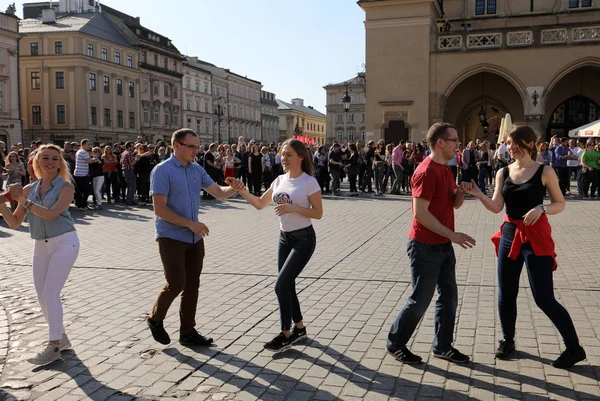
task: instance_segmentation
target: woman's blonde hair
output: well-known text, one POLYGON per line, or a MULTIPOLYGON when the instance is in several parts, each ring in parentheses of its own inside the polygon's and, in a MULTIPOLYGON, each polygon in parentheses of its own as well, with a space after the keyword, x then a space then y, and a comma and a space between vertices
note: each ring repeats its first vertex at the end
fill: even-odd
POLYGON ((14 155, 16 159, 17 164, 20 162, 18 153, 15 151, 10 151, 7 155, 5 159, 5 163, 6 165, 10 164, 10 157, 14 155))
POLYGON ((42 179, 42 173, 39 161, 40 155, 43 151, 48 149, 56 151, 59 155, 60 161, 59 160, 60 166, 58 170, 58 174, 68 183, 72 183, 73 180, 71 174, 69 165, 63 156, 63 152, 61 148, 56 145, 52 144, 46 144, 48 145, 43 145, 39 148, 37 150, 34 157, 32 165, 35 175, 37 179, 42 179))
POLYGON ((114 156, 114 153, 112 151, 112 147, 110 145, 106 145, 104 148, 103 152, 103 156, 114 156))

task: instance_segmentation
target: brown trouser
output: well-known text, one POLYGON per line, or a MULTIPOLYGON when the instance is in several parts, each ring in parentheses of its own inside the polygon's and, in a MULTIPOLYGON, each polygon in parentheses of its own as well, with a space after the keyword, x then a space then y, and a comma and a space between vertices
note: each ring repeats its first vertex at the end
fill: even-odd
POLYGON ((186 334, 192 331, 196 325, 195 318, 197 303, 199 292, 200 276, 203 265, 203 259, 205 255, 204 240, 199 241, 195 245, 168 238, 159 238, 157 241, 167 283, 160 292, 149 317, 156 322, 161 322, 165 319, 168 309, 177 296, 181 293, 180 318, 180 334, 186 334))

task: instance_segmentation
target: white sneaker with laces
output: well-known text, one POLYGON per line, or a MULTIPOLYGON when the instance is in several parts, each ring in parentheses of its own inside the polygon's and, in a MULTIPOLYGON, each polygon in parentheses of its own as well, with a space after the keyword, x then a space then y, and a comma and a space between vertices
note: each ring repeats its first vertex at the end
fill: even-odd
POLYGON ((60 340, 59 346, 59 350, 62 351, 67 350, 72 348, 72 346, 68 337, 65 332, 65 334, 63 334, 60 340))
POLYGON ((60 349, 58 344, 54 344, 50 342, 46 345, 45 349, 40 352, 35 356, 28 359, 28 362, 35 365, 45 365, 57 360, 61 358, 60 349))

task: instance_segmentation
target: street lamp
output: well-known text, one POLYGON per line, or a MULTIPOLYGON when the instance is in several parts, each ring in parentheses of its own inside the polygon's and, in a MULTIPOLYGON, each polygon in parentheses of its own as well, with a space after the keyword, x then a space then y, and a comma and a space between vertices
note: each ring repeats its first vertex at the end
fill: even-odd
POLYGON ((214 114, 217 116, 218 120, 218 143, 220 146, 221 142, 221 123, 222 117, 224 114, 224 109, 220 101, 218 101, 215 106, 214 110, 214 114))
POLYGON ((345 112, 348 112, 350 108, 351 102, 351 98, 348 93, 348 83, 344 83, 345 87, 345 94, 342 100, 343 107, 345 112))

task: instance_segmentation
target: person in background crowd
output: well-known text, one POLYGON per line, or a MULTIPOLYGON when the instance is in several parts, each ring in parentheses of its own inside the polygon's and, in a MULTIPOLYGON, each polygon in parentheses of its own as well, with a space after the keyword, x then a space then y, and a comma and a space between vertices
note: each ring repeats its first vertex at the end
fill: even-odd
POLYGON ((260 149, 263 156, 263 183, 265 190, 268 190, 273 180, 273 167, 274 161, 272 158, 268 148, 264 146, 260 149))
POLYGON ((413 160, 414 170, 422 163, 425 157, 424 147, 421 143, 417 143, 415 146, 415 151, 413 154, 413 160))
POLYGON ((241 162, 240 167, 240 178, 244 184, 250 186, 250 181, 248 173, 249 159, 250 153, 245 144, 239 145, 238 143, 238 149, 241 156, 239 158, 241 162))
POLYGON ((556 170, 558 175, 560 188, 564 197, 566 195, 570 185, 569 172, 567 162, 570 156, 570 152, 568 146, 568 138, 560 138, 560 146, 556 147, 555 151, 556 160, 554 166, 556 170))
POLYGON ((37 179, 33 171, 33 159, 37 150, 38 147, 42 145, 42 141, 33 141, 31 144, 27 162, 27 169, 28 175, 30 179, 30 182, 34 182, 37 179))
POLYGON ((73 148, 71 143, 67 141, 64 143, 64 147, 63 154, 65 159, 69 165, 70 169, 72 175, 73 173, 75 168, 76 152, 73 148))
POLYGON ((126 205, 137 205, 137 202, 135 201, 136 183, 136 175, 134 169, 136 161, 133 154, 134 150, 134 143, 130 141, 125 144, 125 151, 122 152, 120 159, 120 164, 125 177, 127 193, 126 196, 126 205))
POLYGON ((365 170, 362 183, 363 183, 362 188, 363 193, 373 193, 372 186, 371 182, 373 174, 373 167, 375 151, 375 145, 374 141, 369 141, 367 144, 367 148, 365 151, 364 158, 365 166, 365 170))
POLYGON ((549 149, 548 144, 547 142, 541 142, 538 146, 538 153, 536 157, 536 161, 539 163, 543 164, 545 166, 550 166, 552 161, 552 153, 549 149))
MULTIPOLYGON (((10 151, 6 157, 3 170, 2 178, 6 180, 6 184, 7 188, 13 184, 17 184, 21 185, 23 178, 27 174, 23 163, 19 160, 18 153, 14 151, 10 151)), ((10 203, 13 212, 17 209, 18 204, 17 200, 11 200, 10 203)))
POLYGON ((413 143, 407 143, 403 158, 404 167, 405 167, 403 178, 403 188, 405 192, 411 191, 411 181, 414 170, 414 162, 413 157, 414 153, 413 148, 413 143))
POLYGON ((398 195, 401 193, 401 187, 403 180, 404 169, 403 165, 404 147, 406 142, 403 140, 396 146, 394 148, 392 152, 392 166, 395 178, 392 186, 391 193, 398 195))
POLYGON ((225 178, 230 177, 236 178, 236 168, 235 166, 237 162, 238 166, 241 162, 241 160, 234 156, 233 151, 235 144, 231 148, 226 151, 226 156, 224 160, 224 172, 225 178))
POLYGON ((231 146, 232 156, 237 159, 238 159, 238 162, 234 162, 234 170, 235 178, 240 178, 241 176, 241 170, 242 164, 241 157, 241 153, 238 151, 237 144, 232 144, 231 146))
POLYGON ((478 171, 478 184, 480 189, 482 193, 486 193, 486 185, 487 167, 489 164, 489 157, 488 146, 487 142, 480 143, 480 147, 476 154, 476 164, 478 171))
POLYGON ((383 195, 382 185, 383 183, 383 177, 385 169, 385 144, 383 140, 380 140, 377 145, 374 151, 373 170, 374 174, 375 186, 375 196, 379 196, 383 195))
POLYGON ((359 167, 358 186, 360 191, 364 191, 365 187, 364 183, 364 179, 366 171, 366 153, 362 142, 358 140, 356 144, 358 151, 359 167))
POLYGON ((118 186, 120 190, 120 197, 118 196, 119 194, 115 195, 115 198, 120 198, 121 201, 125 202, 126 198, 126 194, 127 184, 122 168, 121 163, 121 156, 123 152, 122 145, 116 142, 113 147, 113 152, 116 157, 117 163, 117 172, 118 186))
POLYGON ((81 142, 81 147, 76 153, 76 164, 74 172, 75 190, 75 204, 78 210, 84 211, 87 210, 87 199, 90 193, 90 187, 89 164, 96 162, 96 159, 91 157, 89 153, 91 148, 88 139, 83 139, 81 142))
POLYGON ((9 188, 10 197, 17 200, 19 205, 12 214, 6 207, 4 203, 0 203, 0 211, 10 228, 15 229, 22 224, 27 214, 30 234, 34 242, 32 262, 34 284, 41 309, 48 326, 49 341, 38 354, 28 359, 29 364, 45 365, 61 358, 61 352, 72 347, 67 335, 63 320, 63 307, 61 299, 61 293, 79 253, 80 244, 73 222, 68 210, 75 191, 71 181, 69 165, 63 157, 63 150, 55 145, 43 145, 35 154, 32 165, 37 180, 23 189, 17 184, 9 188))
POLYGON ((357 147, 354 143, 349 143, 349 149, 350 155, 347 159, 348 165, 347 163, 348 178, 350 186, 350 191, 349 196, 359 196, 357 185, 357 180, 360 168, 359 155, 357 147))
POLYGON ((322 219, 323 210, 320 187, 315 178, 312 157, 303 143, 294 139, 285 142, 280 149, 282 164, 286 173, 277 177, 262 197, 256 197, 243 188, 239 189, 241 195, 253 206, 260 211, 273 202, 277 205, 274 210, 280 221, 280 229, 278 259, 278 276, 275 286, 275 290, 279 304, 281 331, 278 335, 264 345, 265 349, 274 352, 281 352, 290 348, 294 343, 308 338, 294 282, 310 260, 316 246, 316 235, 310 219, 322 219))
POLYGON ((31 179, 28 172, 28 165, 30 150, 30 148, 24 148, 22 152, 18 153, 21 161, 26 167, 26 174, 22 183, 23 186, 27 185, 30 181, 31 179))
POLYGON ((580 175, 581 164, 580 159, 584 149, 579 147, 575 139, 569 139, 569 156, 567 160, 568 173, 569 175, 567 193, 571 195, 570 186, 570 181, 574 176, 577 183, 577 192, 580 197, 583 193, 580 180, 580 175))
POLYGON ((494 167, 495 163, 494 156, 496 153, 496 145, 492 143, 487 142, 488 146, 488 164, 486 168, 487 172, 488 184, 491 188, 494 176, 494 167))
POLYGON ((249 185, 250 189, 255 196, 261 196, 261 186, 263 169, 263 165, 264 161, 261 153, 259 152, 258 145, 251 143, 250 146, 250 152, 248 159, 248 163, 249 183, 252 185, 249 185))
POLYGON ((333 144, 328 158, 329 172, 332 178, 331 189, 331 194, 334 196, 341 196, 340 183, 341 171, 344 165, 342 158, 341 145, 337 142, 333 144))
POLYGON ((463 150, 462 157, 462 178, 463 182, 469 182, 472 180, 474 181, 478 176, 478 172, 476 164, 476 155, 475 142, 471 141, 467 145, 467 147, 463 150))
POLYGON ((386 347, 388 352, 399 361, 405 363, 419 363, 423 359, 408 350, 407 344, 426 311, 437 287, 438 297, 436 304, 434 320, 434 340, 432 346, 432 356, 459 363, 466 363, 471 359, 452 346, 458 297, 456 278, 456 261, 453 243, 465 249, 474 247, 476 241, 468 235, 455 231, 454 210, 460 208, 464 201, 465 187, 457 187, 447 162, 454 157, 459 139, 456 128, 448 123, 436 123, 428 131, 426 137, 432 154, 424 160, 415 171, 412 180, 413 221, 406 250, 410 260, 412 281, 412 292, 401 311, 395 319, 389 332, 386 347))
POLYGON ((137 175, 138 180, 136 184, 136 187, 138 191, 138 197, 139 201, 143 206, 150 202, 150 174, 152 170, 159 162, 153 152, 145 145, 140 146, 140 153, 136 157, 135 171, 137 175))
POLYGON ((598 199, 598 195, 600 195, 600 190, 598 192, 600 171, 600 151, 594 148, 594 142, 591 138, 586 141, 586 148, 581 157, 581 162, 583 174, 583 195, 584 199, 588 200, 593 198, 598 199), (591 192, 588 192, 590 189, 591 184, 591 192))
MULTIPOLYGON (((389 182, 392 187, 394 178, 393 174, 392 163, 392 153, 394 146, 393 144, 387 144, 385 149, 385 167, 382 190, 385 194, 387 191, 388 180, 389 182)), ((391 193, 391 187, 390 190, 391 193)))
POLYGON ((159 163, 164 161, 167 159, 166 148, 163 146, 162 146, 158 148, 157 153, 159 163))
POLYGON ((102 190, 105 179, 103 170, 102 151, 100 147, 94 147, 92 150, 93 162, 89 164, 89 175, 92 182, 92 190, 96 204, 93 207, 98 210, 102 210, 102 190))
MULTIPOLYGON (((565 209, 565 201, 556 175, 551 168, 536 162, 537 150, 535 146, 537 135, 533 129, 525 125, 516 125, 508 135, 507 144, 513 164, 498 171, 494 196, 490 199, 475 186, 465 190, 480 200, 486 209, 497 214, 506 208, 506 214, 499 232, 492 238, 498 257, 498 305, 503 337, 496 352, 496 358, 505 359, 511 356, 515 350, 515 329, 517 317, 517 298, 522 267, 525 262, 533 296, 537 305, 548 317, 556 327, 563 338, 566 349, 552 364, 556 368, 568 369, 576 363, 585 359, 586 355, 580 344, 572 319, 564 307, 555 299, 553 287, 553 271, 557 268, 555 248, 547 215, 556 215, 565 209), (543 199, 546 188, 550 196, 550 204, 544 206, 543 199)), ((557 152, 557 160, 566 160, 562 152, 557 152)))
POLYGON ((328 172, 326 163, 327 157, 325 150, 325 145, 320 145, 317 150, 317 151, 314 155, 313 162, 315 166, 316 172, 316 176, 319 184, 321 188, 321 194, 325 194, 326 182, 328 182, 328 172))
POLYGON ((459 151, 456 151, 453 156, 453 158, 449 160, 447 164, 450 168, 452 172, 454 179, 455 184, 457 182, 458 174, 458 164, 459 166, 458 159, 459 151))
POLYGON ((107 203, 111 203, 111 193, 114 203, 116 203, 119 201, 119 197, 120 191, 118 178, 117 173, 117 158, 113 152, 111 145, 106 145, 104 149, 103 154, 101 158, 103 165, 104 178, 106 194, 107 203), (110 191, 112 186, 112 192, 110 191))

